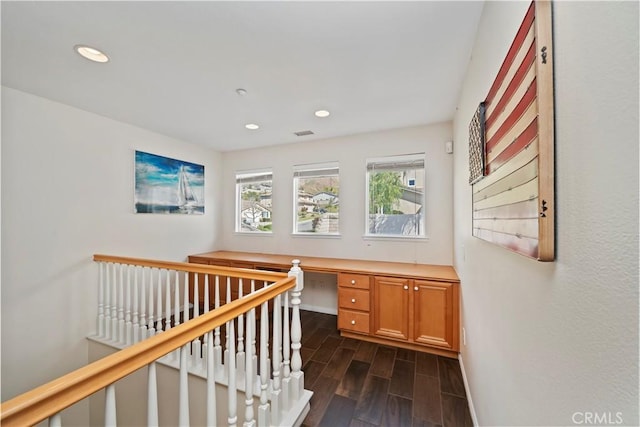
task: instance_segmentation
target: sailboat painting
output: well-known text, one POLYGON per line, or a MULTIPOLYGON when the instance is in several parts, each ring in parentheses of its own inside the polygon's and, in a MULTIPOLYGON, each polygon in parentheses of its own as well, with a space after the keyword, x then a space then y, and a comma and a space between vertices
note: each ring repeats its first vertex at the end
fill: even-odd
POLYGON ((135 150, 135 213, 188 214, 204 214, 204 166, 135 150))

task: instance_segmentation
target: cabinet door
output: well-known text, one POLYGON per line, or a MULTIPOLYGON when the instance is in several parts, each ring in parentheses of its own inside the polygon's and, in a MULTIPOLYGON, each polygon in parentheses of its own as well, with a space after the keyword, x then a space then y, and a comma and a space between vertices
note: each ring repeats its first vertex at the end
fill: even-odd
POLYGON ((458 343, 457 320, 454 315, 454 309, 457 305, 455 284, 450 283, 415 280, 413 291, 414 314, 413 333, 412 339, 416 342, 453 350, 458 350, 458 343))
POLYGON ((409 340, 409 323, 411 306, 409 302, 410 294, 410 280, 408 279, 381 277, 374 277, 374 334, 385 337, 405 340, 409 340))

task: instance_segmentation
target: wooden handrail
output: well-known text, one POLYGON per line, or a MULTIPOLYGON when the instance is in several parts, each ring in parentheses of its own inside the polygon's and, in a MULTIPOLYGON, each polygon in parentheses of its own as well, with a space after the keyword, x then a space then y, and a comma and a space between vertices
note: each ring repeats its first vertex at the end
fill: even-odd
POLYGON ((92 259, 97 262, 104 262, 135 265, 145 267, 176 270, 193 273, 212 274, 267 281, 275 281, 287 277, 288 273, 256 270, 242 268, 218 266, 190 263, 163 261, 107 255, 95 254, 92 259))
MULTIPOLYGON (((296 277, 285 277, 269 286, 226 304, 219 308, 99 360, 5 402, 0 405, 0 423, 3 427, 34 425, 42 421, 152 362, 263 303, 294 287, 296 283, 296 277)), ((131 263, 132 258, 110 257, 97 255, 93 258, 98 261, 121 262, 131 263)), ((154 267, 173 268, 178 264, 191 267, 191 264, 154 262, 154 267)), ((207 268, 193 272, 212 273, 207 268)), ((145 262, 151 262, 147 260, 135 260, 145 262)), ((281 276, 284 273, 272 273, 281 276)))

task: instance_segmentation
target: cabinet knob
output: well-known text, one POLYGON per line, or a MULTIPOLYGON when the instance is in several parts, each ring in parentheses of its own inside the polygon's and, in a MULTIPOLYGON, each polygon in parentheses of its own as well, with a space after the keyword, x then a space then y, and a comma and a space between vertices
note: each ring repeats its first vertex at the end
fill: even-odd
POLYGON ((355 319, 354 321, 353 319, 351 322, 352 325, 355 325, 356 323, 355 319))
POLYGON ((414 291, 418 291, 419 290, 418 286, 415 286, 414 289, 414 291))
POLYGON ((354 285, 356 284, 356 281, 355 280, 351 280, 351 284, 354 285))
POLYGON ((351 302, 354 303, 356 302, 356 299, 354 298, 352 298, 351 302))
POLYGON ((408 285, 404 285, 404 290, 408 290, 409 289, 408 285))

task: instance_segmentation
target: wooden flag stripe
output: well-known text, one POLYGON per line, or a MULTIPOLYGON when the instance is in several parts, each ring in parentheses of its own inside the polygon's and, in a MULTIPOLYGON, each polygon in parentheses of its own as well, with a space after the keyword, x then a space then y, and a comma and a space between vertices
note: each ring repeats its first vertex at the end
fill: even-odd
POLYGON ((488 94, 487 98, 492 99, 505 78, 506 74, 512 63, 517 52, 525 39, 534 20, 535 14, 535 7, 533 2, 532 2, 516 35, 501 66, 497 76, 488 94))
POLYGON ((538 218, 528 218, 526 219, 478 219, 474 221, 474 227, 476 228, 514 235, 522 237, 526 237, 536 239, 538 238, 538 218))
POLYGON ((487 106, 486 117, 488 117, 494 113, 496 105, 506 92, 508 86, 513 79, 515 74, 523 62, 530 49, 530 46, 535 43, 535 35, 534 26, 532 25, 522 43, 519 47, 517 52, 509 68, 506 72, 499 88, 494 93, 490 93, 486 98, 487 106))
POLYGON ((498 169, 490 175, 487 176, 473 185, 473 192, 476 193, 488 187, 507 176, 528 163, 538 155, 538 138, 536 138, 526 149, 517 154, 509 162, 498 169))
POLYGON ((538 214, 538 198, 534 199, 502 206, 478 210, 473 211, 474 222, 479 219, 492 219, 531 218, 537 218, 538 214))
POLYGON ((503 113, 498 120, 494 123, 492 127, 486 131, 487 146, 493 147, 515 124, 521 117, 530 105, 536 101, 537 88, 535 74, 535 66, 532 66, 521 86, 516 93, 503 113))
POLYGON ((530 104, 530 105, 510 130, 498 141, 496 141, 492 147, 487 147, 487 155, 486 160, 488 164, 497 157, 525 131, 536 118, 538 114, 537 103, 530 104))
POLYGON ((516 237, 518 236, 493 231, 474 228, 474 236, 490 242, 495 243, 521 254, 534 258, 538 258, 538 239, 534 239, 523 237, 516 237))
MULTIPOLYGON (((516 90, 521 84, 530 68, 535 62, 536 55, 535 46, 536 46, 535 41, 530 46, 527 54, 520 65, 512 80, 510 81, 504 94, 495 105, 492 114, 487 114, 486 127, 490 127, 497 117, 499 112, 504 108, 516 90)), ((490 105, 495 103, 496 101, 487 99, 487 101, 490 105)))
POLYGON ((473 200, 474 202, 485 199, 523 184, 538 176, 538 158, 536 157, 526 165, 503 178, 492 185, 478 192, 473 194, 473 200))
POLYGON ((489 174, 503 165, 519 152, 529 146, 532 141, 537 138, 538 134, 537 117, 518 138, 495 158, 488 166, 489 174))
POLYGON ((488 198, 473 203, 473 209, 482 209, 506 205, 536 198, 538 194, 538 180, 537 177, 526 183, 488 198))

